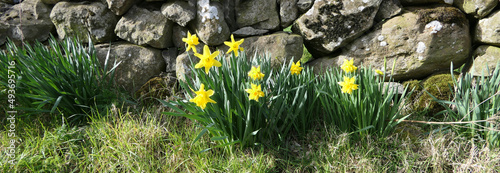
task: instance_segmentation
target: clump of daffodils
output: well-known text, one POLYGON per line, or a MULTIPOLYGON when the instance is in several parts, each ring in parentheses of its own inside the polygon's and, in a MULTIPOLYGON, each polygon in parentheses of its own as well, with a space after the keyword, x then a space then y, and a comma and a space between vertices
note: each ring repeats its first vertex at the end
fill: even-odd
POLYGON ((205 126, 205 132, 209 131, 213 141, 220 142, 224 147, 239 143, 241 147, 245 147, 263 143, 270 144, 286 139, 284 135, 289 134, 292 130, 303 133, 312 128, 311 122, 315 122, 320 111, 318 101, 319 94, 315 93, 315 85, 316 77, 310 68, 301 67, 301 62, 290 62, 279 69, 272 69, 270 57, 257 56, 249 60, 241 47, 245 39, 235 40, 233 35, 224 44, 228 46, 228 50, 221 54, 217 51, 212 52, 208 45, 203 46, 203 50, 197 53, 195 46, 200 43, 196 34, 188 33, 187 37, 182 39, 186 43, 187 51, 192 50, 199 61, 190 67, 193 73, 188 73, 193 81, 182 81, 180 84, 184 90, 192 91, 185 94, 188 99, 172 101, 170 103, 162 102, 173 110, 172 112, 166 112, 167 115, 182 116, 198 121, 205 126))

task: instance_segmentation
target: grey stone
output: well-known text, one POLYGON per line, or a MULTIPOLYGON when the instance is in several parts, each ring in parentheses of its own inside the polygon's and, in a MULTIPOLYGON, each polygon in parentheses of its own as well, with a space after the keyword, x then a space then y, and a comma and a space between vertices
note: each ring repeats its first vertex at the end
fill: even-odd
POLYGON ((300 13, 302 14, 308 11, 312 6, 314 2, 314 0, 298 0, 297 5, 298 8, 300 13))
POLYGON ((455 67, 460 67, 469 57, 471 45, 468 22, 466 17, 459 9, 452 7, 435 7, 431 8, 409 8, 408 11, 401 15, 388 20, 382 25, 366 35, 359 38, 343 49, 339 56, 328 56, 315 60, 310 64, 317 69, 325 69, 334 66, 338 67, 343 63, 344 59, 353 59, 355 65, 371 66, 376 69, 386 71, 386 75, 390 75, 394 80, 399 81, 413 79, 422 79, 436 72, 445 71, 449 71, 450 63, 454 63, 455 67), (442 13, 446 13, 447 18, 442 18, 442 13), (387 64, 383 65, 386 60, 387 64))
POLYGON ((496 11, 487 17, 480 20, 479 21, 475 29, 475 40, 478 42, 500 46, 500 11, 496 11))
POLYGON ((251 27, 243 27, 233 32, 232 34, 237 37, 244 37, 255 36, 262 35, 270 31, 266 30, 258 29, 255 29, 251 27))
POLYGON ((162 52, 162 56, 165 62, 166 66, 166 72, 175 72, 176 60, 178 54, 178 50, 175 48, 170 48, 166 50, 163 50, 162 52))
POLYGON ((470 15, 474 16, 476 18, 482 18, 486 16, 497 6, 498 2, 498 0, 453 0, 453 4, 467 14, 470 15))
POLYGON ((142 0, 106 0, 108 7, 113 13, 119 16, 123 15, 124 14, 135 4, 139 3, 142 0))
POLYGON ((161 10, 162 14, 164 14, 169 20, 173 21, 182 26, 186 26, 188 22, 192 21, 196 16, 196 11, 194 7, 195 6, 190 6, 187 1, 175 0, 177 1, 168 2, 162 5, 161 10))
POLYGON ((230 29, 231 33, 239 28, 237 23, 236 22, 236 13, 235 9, 237 1, 238 0, 220 0, 221 5, 222 4, 224 12, 224 17, 225 21, 230 29))
POLYGON ((96 48, 97 56, 102 65, 105 60, 109 49, 110 53, 108 63, 113 63, 116 59, 116 62, 122 62, 115 71, 115 81, 118 87, 122 87, 129 92, 133 93, 144 84, 152 77, 158 75, 165 70, 165 63, 160 50, 140 46, 124 42, 120 42, 118 43, 114 43, 110 46, 107 44, 99 44, 95 46, 96 48))
POLYGON ((135 44, 142 45, 149 45, 156 48, 166 48, 172 46, 172 32, 173 22, 169 20, 159 11, 151 11, 147 9, 135 6, 133 6, 119 21, 116 26, 115 31, 116 35, 121 38, 135 44))
POLYGON ((280 20, 280 24, 282 28, 285 28, 289 26, 298 18, 299 12, 297 5, 297 0, 278 0, 279 6, 280 12, 279 10, 280 20))
POLYGON ((402 12, 402 8, 403 8, 399 0, 383 0, 375 17, 375 19, 376 23, 380 22, 386 19, 388 19, 400 14, 402 12))
MULTIPOLYGON (((178 25, 174 25, 173 27, 172 36, 172 41, 175 47, 182 49, 180 50, 185 50, 185 42, 182 41, 182 38, 186 38, 187 36, 188 29, 184 27, 178 25)), ((194 34, 193 32, 192 34, 194 34)))
POLYGON ((113 31, 119 18, 111 12, 102 2, 67 2, 63 1, 56 4, 50 13, 50 17, 56 28, 58 34, 60 38, 64 38, 73 36, 77 36, 82 39, 85 43, 89 36, 94 43, 100 43, 112 41, 116 39, 116 35, 113 31))
POLYGON ((218 2, 211 2, 208 0, 198 0, 197 9, 197 16, 193 23, 192 27, 196 32, 197 35, 201 41, 210 46, 220 45, 221 44, 230 37, 230 31, 228 26, 225 22, 222 7, 218 2))
POLYGON ((495 46, 482 45, 477 48, 473 53, 473 57, 474 59, 472 68, 469 71, 472 75, 477 76, 483 76, 481 75, 491 76, 493 73, 497 64, 500 63, 500 48, 495 46))
POLYGON ((405 86, 403 84, 396 82, 384 82, 384 89, 382 90, 384 93, 385 95, 385 91, 388 90, 389 92, 389 93, 394 90, 395 91, 396 91, 398 95, 401 95, 405 93, 405 86))
POLYGON ((239 27, 251 26, 256 29, 277 30, 280 25, 280 20, 279 15, 277 10, 277 5, 276 0, 245 0, 236 6, 236 21, 239 27))
MULTIPOLYGON (((244 48, 246 56, 250 59, 252 57, 256 54, 259 56, 264 56, 265 54, 269 54, 271 59, 271 65, 276 68, 281 66, 283 63, 287 63, 292 59, 295 63, 301 59, 303 51, 303 41, 300 35, 293 34, 289 34, 285 32, 279 32, 273 34, 261 36, 257 36, 245 38, 243 44, 239 46, 244 48)), ((225 44, 217 48, 221 50, 221 53, 226 53, 229 48, 225 44)), ((234 39, 237 41, 240 39, 236 38, 234 39)))
POLYGON ((37 40, 41 42, 45 41, 49 38, 50 34, 55 28, 51 21, 49 16, 51 8, 39 0, 26 0, 21 3, 14 5, 4 4, 0 6, 1 13, 0 14, 0 45, 4 44, 8 36, 16 45, 20 45, 24 41, 28 43, 32 43, 37 40))
POLYGON ((343 0, 339 1, 335 0, 322 0, 320 1, 316 1, 311 9, 296 20, 292 27, 292 31, 295 33, 303 36, 305 45, 311 54, 318 56, 319 55, 325 55, 331 53, 350 42, 361 35, 371 27, 373 23, 373 20, 378 10, 381 0, 374 0, 370 1, 362 0, 343 0))

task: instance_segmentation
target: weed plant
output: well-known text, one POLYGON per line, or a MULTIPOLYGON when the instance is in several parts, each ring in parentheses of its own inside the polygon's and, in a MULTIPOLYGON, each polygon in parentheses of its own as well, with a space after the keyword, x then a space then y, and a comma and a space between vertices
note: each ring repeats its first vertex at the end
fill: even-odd
MULTIPOLYGON (((12 70, 17 77, 16 84, 16 101, 19 105, 18 110, 23 111, 29 115, 35 115, 41 113, 62 113, 72 122, 83 120, 87 117, 86 113, 90 113, 95 108, 99 109, 108 104, 116 97, 111 88, 112 85, 114 69, 119 65, 115 62, 112 66, 107 63, 107 58, 103 69, 99 64, 93 44, 90 42, 86 46, 80 43, 79 39, 75 38, 64 39, 59 41, 52 37, 48 42, 48 47, 37 41, 33 46, 25 44, 21 47, 16 46, 11 40, 7 44, 7 50, 0 52, 1 69, 7 69, 8 62, 14 61, 16 65, 12 70)), ((7 86, 7 70, 2 70, 0 77, 0 85, 7 86)))
POLYGON ((452 75, 454 88, 450 86, 450 90, 454 91, 454 97, 452 101, 440 100, 436 100, 446 108, 445 112, 441 112, 448 114, 447 121, 466 124, 455 126, 458 133, 470 137, 478 137, 487 141, 491 146, 500 147, 500 63, 497 64, 495 69, 491 76, 482 75, 479 77, 475 77, 469 73, 461 74, 461 77, 457 78, 453 75, 452 75))

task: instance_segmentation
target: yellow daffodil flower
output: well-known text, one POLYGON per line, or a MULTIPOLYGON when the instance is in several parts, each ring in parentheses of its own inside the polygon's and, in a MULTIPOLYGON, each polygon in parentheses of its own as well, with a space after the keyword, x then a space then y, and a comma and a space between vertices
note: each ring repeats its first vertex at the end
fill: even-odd
POLYGON ((201 84, 200 87, 199 91, 195 91, 196 97, 192 99, 189 100, 189 101, 194 103, 198 106, 203 109, 205 109, 206 105, 208 102, 212 103, 216 103, 216 102, 208 97, 212 96, 214 93, 214 91, 210 89, 210 90, 205 91, 204 88, 204 84, 201 84))
POLYGON ((341 65, 341 69, 348 73, 353 72, 357 70, 357 67, 353 65, 353 59, 350 60, 350 61, 346 59, 344 59, 344 63, 341 65))
POLYGON ((384 73, 380 70, 375 70, 376 73, 380 75, 384 75, 384 73))
POLYGON ((301 65, 299 60, 298 62, 294 64, 292 61, 292 65, 290 69, 292 75, 294 74, 298 74, 296 75, 300 74, 303 68, 299 66, 301 65))
POLYGON ((249 98, 250 100, 254 100, 258 102, 258 100, 260 97, 264 97, 265 96, 264 92, 261 91, 261 85, 258 85, 258 86, 254 84, 251 84, 251 89, 247 89, 245 90, 248 94, 249 92, 249 98))
POLYGON ((238 50, 243 51, 244 49, 239 47, 244 41, 244 39, 238 40, 240 41, 235 42, 233 35, 231 35, 231 42, 225 41, 224 44, 228 46, 229 46, 229 50, 227 52, 228 55, 232 50, 235 54, 235 56, 238 56, 239 54, 238 50))
POLYGON ((358 85, 354 83, 355 81, 355 77, 350 78, 346 76, 344 76, 344 81, 342 82, 338 82, 339 85, 342 86, 342 93, 346 93, 351 94, 353 90, 354 90, 358 89, 358 85))
POLYGON ((203 55, 201 54, 195 53, 196 58, 197 57, 201 59, 200 60, 195 66, 195 68, 198 68, 205 67, 205 71, 207 75, 209 71, 209 69, 213 66, 220 67, 221 65, 221 63, 214 58, 219 55, 219 51, 215 51, 214 53, 211 53, 209 47, 206 45, 205 44, 203 51, 203 55))
POLYGON ((186 50, 187 51, 188 51, 192 48, 194 53, 197 53, 196 47, 195 46, 199 44, 199 41, 197 36, 195 35, 197 34, 191 35, 189 31, 188 32, 187 38, 182 38, 182 41, 186 43, 188 46, 186 50))
POLYGON ((248 76, 252 78, 254 80, 258 80, 256 79, 260 80, 265 76, 262 72, 261 74, 260 67, 261 66, 256 67, 252 66, 251 70, 248 72, 248 76))

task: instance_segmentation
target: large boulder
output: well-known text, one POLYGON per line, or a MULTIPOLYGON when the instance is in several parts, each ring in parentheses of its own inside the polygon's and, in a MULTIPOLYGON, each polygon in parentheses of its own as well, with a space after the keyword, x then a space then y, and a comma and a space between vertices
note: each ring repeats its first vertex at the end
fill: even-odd
POLYGON ((63 1, 56 4, 50 13, 50 17, 56 28, 58 34, 61 39, 66 37, 77 36, 85 42, 89 36, 93 42, 96 43, 110 42, 116 39, 114 29, 119 18, 111 12, 102 2, 69 2, 63 1))
POLYGON ((14 5, 0 3, 0 45, 4 44, 6 40, 6 37, 8 37, 15 43, 19 45, 21 42, 26 41, 29 43, 32 43, 36 40, 42 42, 48 39, 51 33, 55 28, 51 21, 49 16, 51 8, 43 3, 39 0, 26 0, 21 3, 14 5))
MULTIPOLYGON (((281 67, 282 63, 287 63, 292 59, 295 63, 301 59, 303 52, 303 40, 300 35, 285 33, 287 32, 279 32, 273 34, 261 36, 256 36, 252 37, 244 38, 244 42, 239 46, 244 48, 247 57, 250 58, 257 54, 257 56, 264 56, 265 54, 269 54, 271 58, 271 65, 274 67, 281 67)), ((223 45, 218 47, 221 51, 221 53, 226 53, 229 46, 223 45)), ((235 38, 236 41, 240 39, 235 38)))
POLYGON ((182 26, 186 26, 188 22, 192 21, 196 16, 196 11, 194 7, 195 6, 190 6, 188 2, 181 0, 175 0, 177 1, 168 2, 162 5, 161 10, 162 14, 164 14, 169 20, 173 21, 182 26))
POLYGON ((315 60, 311 65, 318 66, 317 69, 334 66, 339 66, 343 63, 344 59, 354 59, 355 65, 371 66, 377 69, 384 71, 389 75, 393 72, 392 76, 394 80, 422 79, 436 72, 443 71, 448 71, 452 62, 456 67, 460 67, 469 57, 471 45, 471 39, 469 33, 468 21, 464 14, 458 9, 453 7, 432 7, 430 8, 411 8, 403 14, 388 20, 381 25, 375 28, 373 32, 361 37, 345 48, 339 56, 329 56, 315 60), (387 62, 385 68, 383 62, 387 62))
POLYGON ((474 16, 476 18, 482 18, 489 14, 496 6, 498 4, 498 0, 453 0, 453 4, 467 14, 470 15, 474 16))
POLYGON ((361 35, 371 27, 375 16, 382 0, 373 0, 369 1, 365 0, 343 0, 339 1, 335 0, 317 0, 309 11, 298 18, 292 26, 292 31, 297 34, 302 35, 304 39, 304 43, 308 50, 314 55, 325 55, 330 53, 345 45, 361 35))
POLYGON ((196 32, 196 33, 200 40, 206 44, 211 46, 215 45, 219 45, 221 44, 230 37, 230 31, 228 26, 225 22, 222 6, 217 2, 211 2, 208 0, 198 0, 197 7, 197 16, 192 26, 196 32))
POLYGON ((117 36, 132 43, 140 45, 149 45, 153 47, 162 49, 163 48, 172 47, 172 32, 173 22, 169 20, 159 11, 149 10, 149 9, 133 6, 118 22, 115 29, 115 32, 117 36))
POLYGON ((291 25, 297 18, 299 14, 299 10, 297 6, 297 0, 278 0, 279 6, 280 24, 282 28, 285 28, 291 25))
POLYGON ((479 21, 476 27, 475 32, 475 40, 482 43, 490 44, 500 46, 500 11, 496 11, 487 17, 480 20, 479 21))
POLYGON ((473 59, 474 57, 473 65, 469 72, 476 76, 487 75, 487 76, 492 75, 495 68, 498 63, 500 63, 500 48, 495 46, 482 45, 477 48, 473 53, 473 59))
POLYGON ((109 9, 116 15, 120 16, 124 14, 135 4, 136 4, 142 0, 107 0, 105 1, 107 4, 109 9))
POLYGON ((277 9, 277 4, 276 0, 245 0, 239 3, 236 7, 236 21, 239 27, 251 26, 256 29, 275 30, 279 29, 280 23, 280 18, 277 9))
POLYGON ((116 62, 121 62, 115 73, 115 81, 118 87, 122 87, 129 92, 132 93, 144 84, 152 77, 159 74, 165 70, 165 63, 160 50, 140 46, 124 42, 119 43, 114 43, 110 46, 109 44, 99 44, 95 46, 99 61, 100 61, 103 65, 109 50, 110 52, 108 63, 112 64, 116 59, 116 62))

